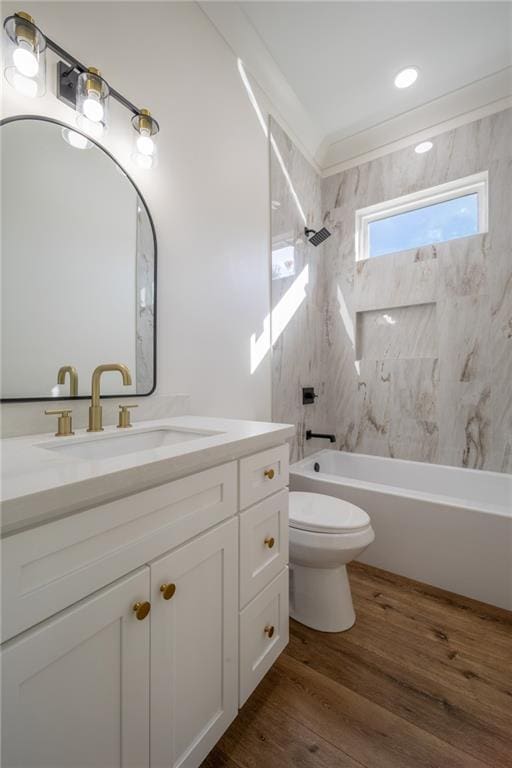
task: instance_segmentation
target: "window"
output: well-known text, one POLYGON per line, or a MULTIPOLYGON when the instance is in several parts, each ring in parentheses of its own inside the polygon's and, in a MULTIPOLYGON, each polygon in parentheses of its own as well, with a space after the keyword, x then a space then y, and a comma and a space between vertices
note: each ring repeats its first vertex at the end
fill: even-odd
POLYGON ((488 209, 488 171, 481 173, 358 210, 356 214, 356 260, 367 259, 469 236, 487 231, 488 209))

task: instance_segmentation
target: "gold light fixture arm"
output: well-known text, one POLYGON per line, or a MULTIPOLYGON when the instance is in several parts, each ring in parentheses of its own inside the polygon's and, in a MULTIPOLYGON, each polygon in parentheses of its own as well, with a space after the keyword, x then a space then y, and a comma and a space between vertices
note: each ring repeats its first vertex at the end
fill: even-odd
POLYGON ((65 382, 66 374, 69 374, 70 382, 70 397, 78 397, 78 376, 77 369, 72 366, 62 366, 58 372, 57 379, 57 383, 62 386, 65 382))
POLYGON ((132 384, 132 380, 130 372, 126 365, 119 363, 102 364, 96 368, 92 374, 91 389, 91 405, 89 408, 89 426, 87 431, 92 432, 103 431, 102 420, 102 409, 100 401, 100 386, 102 374, 106 372, 117 371, 122 374, 123 385, 127 386, 132 384))

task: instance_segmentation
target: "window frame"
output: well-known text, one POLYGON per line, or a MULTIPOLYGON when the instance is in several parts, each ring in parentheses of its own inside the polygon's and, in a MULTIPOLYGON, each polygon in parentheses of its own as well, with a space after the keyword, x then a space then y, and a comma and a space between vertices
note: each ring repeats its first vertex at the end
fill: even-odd
MULTIPOLYGON (((427 207, 431 205, 455 199, 476 193, 478 197, 478 235, 488 231, 488 189, 489 185, 488 170, 474 174, 432 187, 356 210, 355 219, 355 262, 376 258, 375 259, 412 249, 406 249, 372 257, 369 253, 369 224, 382 219, 390 218, 398 214, 427 207)), ((435 244, 450 242, 449 240, 442 240, 435 244)), ((473 235, 461 236, 468 237, 473 235)))

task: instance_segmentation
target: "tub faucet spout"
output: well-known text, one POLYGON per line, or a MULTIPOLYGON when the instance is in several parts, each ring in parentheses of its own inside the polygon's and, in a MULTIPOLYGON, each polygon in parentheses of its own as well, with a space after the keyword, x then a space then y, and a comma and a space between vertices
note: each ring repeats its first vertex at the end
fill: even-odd
POLYGON ((330 443, 335 443, 336 441, 336 437, 334 434, 330 434, 314 433, 310 430, 306 430, 306 440, 309 440, 313 438, 329 439, 330 443))

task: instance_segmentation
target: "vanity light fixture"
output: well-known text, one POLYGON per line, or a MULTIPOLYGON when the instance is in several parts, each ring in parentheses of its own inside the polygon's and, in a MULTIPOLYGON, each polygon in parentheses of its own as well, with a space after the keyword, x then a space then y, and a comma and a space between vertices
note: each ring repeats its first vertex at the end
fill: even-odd
MULTIPOLYGON (((8 82, 21 93, 29 97, 42 96, 46 89, 46 52, 47 48, 59 57, 57 68, 57 97, 76 111, 76 121, 81 130, 95 139, 99 138, 108 127, 109 98, 113 98, 133 115, 132 124, 137 134, 134 151, 132 157, 139 167, 150 169, 156 165, 156 150, 155 137, 160 127, 147 109, 140 109, 108 84, 97 69, 86 66, 55 42, 41 32, 28 13, 21 11, 5 18, 4 27, 9 42, 4 73, 8 82)), ((63 137, 72 146, 79 149, 88 148, 92 144, 82 134, 69 128, 63 130, 63 137)))
POLYGON ((8 41, 4 73, 7 80, 15 89, 25 96, 32 98, 44 95, 46 88, 46 53, 47 42, 44 36, 35 24, 33 19, 28 13, 20 12, 8 17, 4 20, 4 27, 8 41))
POLYGON ((159 127, 158 123, 151 115, 148 109, 141 109, 139 113, 133 117, 131 121, 136 133, 132 157, 139 166, 144 169, 149 169, 155 166, 157 150, 155 137, 159 131, 159 127))
POLYGON ((415 147, 415 152, 418 154, 423 154, 429 151, 433 148, 433 143, 430 141, 424 141, 426 142, 422 142, 415 147))
POLYGON ((95 138, 99 138, 108 127, 108 106, 110 90, 108 85, 101 75, 98 69, 90 67, 86 71, 79 74, 76 83, 76 97, 77 125, 95 138))
POLYGON ((407 88, 411 86, 415 83, 417 79, 419 74, 419 70, 413 66, 405 68, 399 72, 394 79, 394 83, 397 88, 402 89, 407 88))

